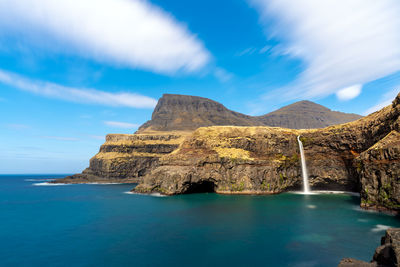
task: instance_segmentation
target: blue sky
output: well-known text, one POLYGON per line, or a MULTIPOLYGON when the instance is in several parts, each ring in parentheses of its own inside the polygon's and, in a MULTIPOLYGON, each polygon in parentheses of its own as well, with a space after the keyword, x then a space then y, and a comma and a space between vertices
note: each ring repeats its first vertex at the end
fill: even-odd
POLYGON ((0 173, 73 173, 82 171, 99 148, 107 133, 133 133, 139 125, 150 119, 153 107, 163 93, 189 94, 211 98, 222 103, 229 108, 246 114, 261 115, 299 100, 308 99, 337 110, 365 115, 390 103, 400 89, 400 3, 395 0, 298 0, 210 0, 196 1, 160 0, 147 1, 133 0, 110 0, 54 1, 2 0, 0 7, 0 173))

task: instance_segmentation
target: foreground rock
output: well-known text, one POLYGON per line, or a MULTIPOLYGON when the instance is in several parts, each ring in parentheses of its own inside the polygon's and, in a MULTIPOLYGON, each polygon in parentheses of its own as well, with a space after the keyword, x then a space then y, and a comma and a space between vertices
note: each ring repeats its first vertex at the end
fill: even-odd
POLYGON ((162 156, 170 153, 176 149, 188 133, 184 132, 170 132, 166 133, 158 132, 156 133, 131 135, 127 134, 110 134, 106 136, 106 141, 101 147, 99 153, 94 156, 90 161, 90 166, 81 173, 54 181, 54 183, 88 183, 92 182, 101 183, 135 183, 139 182, 140 178, 149 172, 157 165, 159 160, 162 156))
POLYGON ((386 267, 395 267, 399 266, 400 262, 400 228, 393 228, 387 230, 385 236, 382 237, 381 244, 376 250, 371 262, 365 262, 354 259, 348 258, 342 260, 338 266, 341 267, 381 267, 379 266, 386 267))

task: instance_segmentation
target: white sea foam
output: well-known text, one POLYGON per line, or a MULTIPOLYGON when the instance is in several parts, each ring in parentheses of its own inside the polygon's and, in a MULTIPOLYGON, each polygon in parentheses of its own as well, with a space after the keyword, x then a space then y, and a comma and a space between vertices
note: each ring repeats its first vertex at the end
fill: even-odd
POLYGON ((315 209, 318 207, 315 205, 307 205, 307 208, 311 209, 315 209))
POLYGON ((128 191, 124 192, 126 194, 141 195, 149 196, 158 197, 168 197, 165 195, 163 195, 159 193, 153 193, 149 194, 139 193, 128 191))
POLYGON ((360 196, 360 194, 355 192, 343 191, 330 191, 326 190, 314 191, 314 190, 308 193, 305 193, 301 191, 293 191, 289 193, 291 193, 303 195, 312 195, 329 194, 343 194, 355 196, 360 196))
POLYGON ((378 224, 372 229, 370 230, 373 232, 375 232, 384 231, 392 227, 392 226, 378 224))
POLYGON ((56 179, 24 179, 24 181, 31 182, 48 181, 52 181, 56 179))
POLYGON ((46 182, 43 182, 39 183, 34 183, 31 185, 38 186, 60 186, 69 185, 71 184, 59 183, 52 183, 46 182))
POLYGON ((301 195, 317 195, 317 193, 313 192, 315 191, 306 193, 302 191, 292 191, 290 192, 289 193, 301 195))
POLYGON ((355 205, 353 206, 353 210, 360 211, 358 212, 374 213, 383 213, 389 216, 395 216, 395 215, 390 213, 377 210, 371 209, 366 209, 359 207, 361 206, 355 205))

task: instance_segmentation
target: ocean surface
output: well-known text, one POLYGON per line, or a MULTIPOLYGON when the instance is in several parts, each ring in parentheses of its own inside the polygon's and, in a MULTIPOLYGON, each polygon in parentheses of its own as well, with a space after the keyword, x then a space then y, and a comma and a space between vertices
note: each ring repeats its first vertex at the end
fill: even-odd
POLYGON ((2 175, 0 179, 0 266, 218 266, 336 266, 342 257, 354 257, 369 262, 387 226, 400 227, 400 220, 393 216, 359 210, 359 197, 341 194, 304 195, 289 193, 270 196, 234 196, 211 194, 197 194, 166 197, 126 194, 135 185, 68 185, 52 186, 34 185, 49 179, 63 176, 45 175, 2 175))

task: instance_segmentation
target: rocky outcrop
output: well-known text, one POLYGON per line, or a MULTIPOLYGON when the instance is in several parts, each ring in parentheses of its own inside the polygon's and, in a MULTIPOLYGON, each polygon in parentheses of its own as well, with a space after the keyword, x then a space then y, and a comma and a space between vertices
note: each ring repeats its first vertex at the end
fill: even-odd
POLYGON ((110 134, 106 136, 106 141, 101 147, 99 153, 94 156, 90 161, 90 166, 81 173, 54 181, 57 183, 87 183, 89 182, 104 183, 116 182, 121 183, 137 183, 141 177, 151 171, 154 167, 158 165, 159 158, 174 151, 183 140, 187 133, 170 132, 172 133, 140 134, 131 135, 125 134, 110 134))
POLYGON ((135 192, 159 192, 165 194, 178 194, 196 192, 214 191, 220 193, 277 193, 286 188, 300 187, 299 170, 296 135, 291 130, 262 127, 220 127, 200 128, 184 141, 178 150, 171 154, 161 158, 160 164, 150 175, 146 176, 143 182, 135 188, 135 192))
POLYGON ((141 126, 137 133, 143 133, 149 131, 155 131, 188 130, 192 131, 200 127, 213 126, 274 126, 286 128, 299 129, 322 128, 331 125, 343 123, 356 120, 362 117, 360 115, 331 111, 330 109, 309 101, 301 101, 282 108, 278 110, 262 116, 250 116, 229 110, 221 104, 209 99, 195 96, 164 94, 158 103, 152 115, 152 119, 141 126))
POLYGON ((400 228, 393 228, 387 230, 385 236, 382 237, 381 244, 376 250, 371 262, 365 262, 354 259, 348 258, 342 260, 338 266, 339 267, 396 267, 400 265, 400 228))
POLYGON ((400 133, 394 130, 385 137, 360 155, 357 160, 357 168, 361 181, 362 188, 361 192, 362 200, 361 207, 384 210, 399 210, 400 206, 400 133))
POLYGON ((344 143, 335 145, 332 139, 336 138, 335 133, 328 131, 324 132, 314 131, 295 130, 267 127, 241 127, 216 126, 200 128, 184 141, 177 151, 160 159, 159 166, 152 171, 135 189, 136 192, 157 192, 165 194, 180 194, 208 190, 228 194, 269 194, 278 193, 289 190, 299 190, 302 186, 301 171, 297 136, 301 135, 305 150, 312 189, 359 191, 359 183, 351 168, 352 162, 357 154, 353 154, 344 143), (202 186, 207 184, 207 188, 202 186))
POLYGON ((300 134, 306 156, 311 188, 325 190, 343 190, 361 192, 362 202, 365 207, 398 211, 399 182, 398 169, 398 139, 400 106, 399 95, 391 105, 357 121, 328 127, 323 129, 303 130, 294 130, 271 127, 247 127, 219 126, 199 128, 183 142, 175 152, 160 158, 159 166, 153 169, 134 190, 138 192, 157 192, 165 194, 178 194, 194 192, 213 191, 220 193, 239 194, 277 193, 293 189, 299 189, 302 184, 298 148, 296 137, 300 134))

